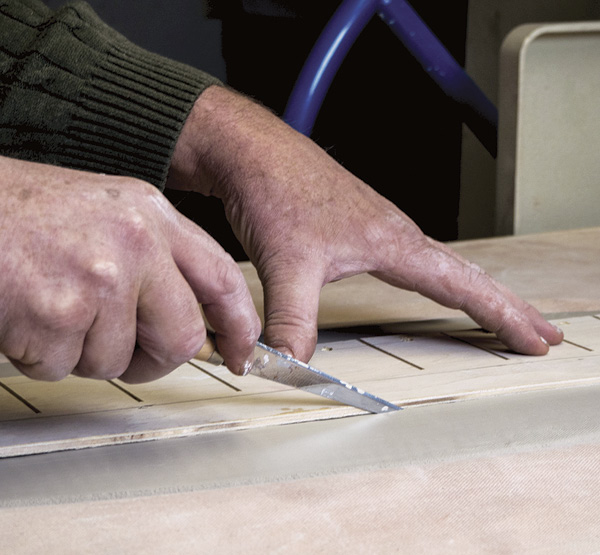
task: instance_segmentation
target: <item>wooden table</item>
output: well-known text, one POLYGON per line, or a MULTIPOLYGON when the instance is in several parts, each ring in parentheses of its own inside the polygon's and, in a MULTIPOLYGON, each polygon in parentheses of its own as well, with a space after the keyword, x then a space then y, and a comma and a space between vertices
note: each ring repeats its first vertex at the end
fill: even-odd
MULTIPOLYGON (((365 416, 213 433, 199 436, 22 457, 0 460, 0 523, 3 533, 3 549, 8 553, 206 553, 371 553, 384 550, 402 553, 511 553, 516 552, 561 553, 594 552, 600 550, 600 404, 600 385, 593 379, 588 384, 472 398, 458 402, 425 404, 383 417, 365 416)), ((600 228, 456 243, 454 247, 546 313, 600 313, 600 228)), ((322 328, 382 324, 392 330, 417 324, 429 329, 465 320, 462 315, 409 293, 397 291, 365 275, 327 286, 323 292, 320 317, 322 328)), ((242 265, 260 307, 259 288, 251 266, 242 265)))

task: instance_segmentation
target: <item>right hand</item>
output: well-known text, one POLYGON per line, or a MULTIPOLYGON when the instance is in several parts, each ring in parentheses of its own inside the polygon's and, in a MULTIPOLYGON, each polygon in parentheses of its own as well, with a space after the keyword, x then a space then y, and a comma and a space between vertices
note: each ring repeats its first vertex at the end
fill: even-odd
POLYGON ((206 331, 198 302, 215 331, 219 350, 231 370, 241 374, 259 336, 260 322, 239 267, 208 234, 179 214, 159 191, 149 184, 130 178, 106 176, 0 157, 0 349, 22 373, 34 379, 59 380, 70 374, 100 379, 117 378, 133 383, 158 379, 195 355, 205 341, 206 331))

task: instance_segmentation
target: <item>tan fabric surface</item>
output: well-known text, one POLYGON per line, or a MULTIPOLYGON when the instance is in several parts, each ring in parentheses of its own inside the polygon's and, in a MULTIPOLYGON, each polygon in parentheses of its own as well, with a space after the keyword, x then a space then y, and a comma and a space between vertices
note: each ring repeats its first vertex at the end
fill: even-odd
MULTIPOLYGON (((346 553, 575 554, 600 552, 600 447, 595 388, 585 387, 580 390, 548 391, 539 396, 513 395, 405 411, 404 423, 391 443, 395 463, 388 467, 242 485, 210 489, 118 499, 40 504, 0 509, 1 552, 14 554, 159 553, 292 553, 346 553), (474 403, 486 404, 480 412, 469 413, 474 403), (505 400, 514 402, 513 410, 503 410, 505 400), (432 441, 439 457, 430 459, 432 441)), ((599 229, 538 237, 486 240, 457 246, 462 253, 477 261, 547 313, 599 309, 598 268, 599 229)), ((137 457, 127 469, 120 458, 103 451, 95 462, 82 455, 60 454, 32 459, 31 468, 39 472, 24 485, 13 465, 20 459, 5 459, 0 484, 0 499, 12 487, 17 498, 26 490, 44 496, 41 485, 60 494, 62 482, 72 490, 97 492, 86 473, 95 472, 98 464, 111 479, 125 483, 114 490, 100 482, 101 491, 130 491, 137 483, 128 472, 142 474, 146 466, 157 488, 165 485, 158 477, 167 474, 173 487, 194 482, 169 455, 175 455, 173 443, 156 442, 148 459, 137 457)), ((325 325, 341 325, 450 317, 445 311, 410 294, 381 289, 369 283, 346 281, 352 287, 343 290, 343 303, 324 291, 324 307, 333 306, 325 325), (355 284, 362 293, 368 285, 368 294, 352 296, 355 284)), ((265 458, 266 447, 256 451, 257 461, 249 460, 246 435, 227 436, 235 460, 252 476, 265 458)), ((311 448, 307 461, 326 464, 318 458, 330 445, 327 432, 319 437, 300 435, 311 448)), ((284 461, 286 476, 298 455, 287 441, 278 441, 274 453, 284 461)), ((203 451, 220 469, 228 467, 227 450, 210 439, 213 450, 203 451)), ((365 453, 364 446, 350 449, 360 434, 348 435, 347 465, 356 465, 365 453)), ((185 450, 186 464, 204 470, 200 451, 185 450)), ((292 433, 293 427, 281 427, 271 431, 292 433)), ((245 477, 241 469, 231 480, 245 477)), ((115 446, 109 453, 122 453, 115 446)))
POLYGON ((4 553, 247 553, 458 553, 463 554, 502 553, 593 553, 600 550, 600 446, 583 444, 559 449, 406 466, 367 473, 361 472, 286 482, 129 499, 0 510, 4 553))

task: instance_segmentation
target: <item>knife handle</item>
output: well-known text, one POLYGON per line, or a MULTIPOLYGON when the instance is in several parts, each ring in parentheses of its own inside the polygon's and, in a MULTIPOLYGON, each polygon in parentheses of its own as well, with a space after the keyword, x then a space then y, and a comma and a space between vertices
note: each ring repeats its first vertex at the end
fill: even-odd
POLYGON ((194 357, 194 359, 201 361, 207 362, 216 366, 223 364, 224 360, 222 356, 218 353, 213 334, 207 333, 206 341, 198 353, 194 357))

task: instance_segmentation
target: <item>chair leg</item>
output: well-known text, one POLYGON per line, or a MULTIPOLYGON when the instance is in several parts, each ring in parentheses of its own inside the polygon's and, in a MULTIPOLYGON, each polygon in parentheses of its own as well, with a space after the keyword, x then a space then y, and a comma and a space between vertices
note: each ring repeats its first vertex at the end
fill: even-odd
POLYGON ((307 135, 311 134, 315 121, 328 90, 347 53, 371 18, 377 13, 388 25, 409 51, 444 92, 463 108, 463 119, 492 156, 496 157, 498 112, 495 106, 486 96, 407 2, 403 0, 344 0, 326 26, 310 54, 291 94, 284 115, 284 120, 299 131, 307 135))

